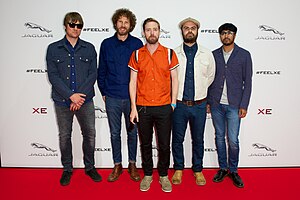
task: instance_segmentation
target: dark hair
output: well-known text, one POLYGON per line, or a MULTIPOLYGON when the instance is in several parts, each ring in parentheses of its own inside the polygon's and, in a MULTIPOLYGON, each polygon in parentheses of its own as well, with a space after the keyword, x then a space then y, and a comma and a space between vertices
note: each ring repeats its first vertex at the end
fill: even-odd
POLYGON ((160 25, 158 21, 153 18, 148 18, 144 20, 143 25, 143 31, 145 31, 145 25, 150 22, 154 22, 158 24, 158 28, 160 29, 160 25))
POLYGON ((81 24, 84 24, 82 17, 78 12, 70 12, 66 14, 64 20, 64 26, 65 26, 69 25, 67 24, 71 22, 76 23, 77 21, 81 24))
POLYGON ((136 25, 136 17, 130 10, 125 8, 121 8, 121 9, 116 10, 112 17, 112 21, 114 29, 117 30, 116 26, 117 22, 119 19, 119 18, 123 16, 129 19, 130 23, 130 27, 129 32, 132 32, 136 25))
POLYGON ((226 23, 222 25, 221 25, 218 30, 219 34, 223 33, 222 32, 222 31, 227 30, 231 31, 235 33, 237 32, 237 27, 231 23, 226 23))

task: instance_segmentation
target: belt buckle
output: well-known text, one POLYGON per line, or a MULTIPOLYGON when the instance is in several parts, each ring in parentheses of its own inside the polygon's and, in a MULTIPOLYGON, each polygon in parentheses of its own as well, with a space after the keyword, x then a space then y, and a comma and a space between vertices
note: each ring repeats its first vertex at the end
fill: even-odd
POLYGON ((194 104, 194 102, 189 100, 187 102, 186 100, 186 105, 189 106, 193 106, 194 104))

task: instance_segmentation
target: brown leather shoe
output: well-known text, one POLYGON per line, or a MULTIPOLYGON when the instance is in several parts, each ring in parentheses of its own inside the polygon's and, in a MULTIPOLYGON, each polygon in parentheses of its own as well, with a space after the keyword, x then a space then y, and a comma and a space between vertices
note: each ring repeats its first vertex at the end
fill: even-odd
POLYGON ((139 181, 141 179, 137 169, 135 163, 129 163, 128 168, 128 173, 130 174, 130 178, 134 181, 139 181))
POLYGON ((182 178, 183 170, 175 170, 175 172, 172 178, 172 183, 176 185, 181 184, 182 180, 182 178))
POLYGON ((118 164, 116 165, 115 165, 113 170, 109 176, 108 175, 107 181, 109 182, 113 182, 117 180, 118 180, 118 179, 122 172, 122 164, 118 164))
POLYGON ((194 175, 196 179, 196 184, 202 186, 206 184, 206 180, 202 172, 194 172, 194 175))

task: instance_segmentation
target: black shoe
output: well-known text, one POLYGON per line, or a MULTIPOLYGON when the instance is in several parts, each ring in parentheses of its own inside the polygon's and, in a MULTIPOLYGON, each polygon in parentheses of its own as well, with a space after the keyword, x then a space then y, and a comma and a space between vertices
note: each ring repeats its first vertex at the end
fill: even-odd
POLYGON ((96 182, 100 182, 102 179, 102 178, 95 168, 92 169, 88 171, 86 171, 86 174, 90 177, 91 177, 92 180, 96 182))
POLYGON ((238 174, 239 173, 230 173, 230 176, 233 181, 233 183, 236 187, 241 188, 245 187, 244 186, 244 184, 241 178, 238 174))
POLYGON ((220 169, 214 177, 213 180, 215 182, 220 182, 224 180, 224 179, 228 174, 228 170, 220 169))
POLYGON ((60 184, 63 186, 69 185, 72 174, 72 172, 64 171, 60 180, 60 184))

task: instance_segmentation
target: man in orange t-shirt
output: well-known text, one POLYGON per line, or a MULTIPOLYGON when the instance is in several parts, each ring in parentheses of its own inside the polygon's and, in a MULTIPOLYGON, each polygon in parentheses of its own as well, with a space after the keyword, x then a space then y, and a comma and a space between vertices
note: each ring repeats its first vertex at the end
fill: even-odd
POLYGON ((153 167, 152 150, 153 128, 156 128, 159 156, 158 165, 159 181, 164 192, 172 192, 172 186, 168 178, 168 170, 170 163, 170 144, 172 117, 172 113, 176 106, 176 102, 178 87, 177 70, 178 60, 174 51, 163 46, 158 42, 160 31, 160 26, 158 21, 152 18, 147 18, 143 24, 143 34, 146 40, 146 45, 138 50, 134 51, 128 64, 131 69, 130 81, 129 88, 131 104, 131 108, 130 121, 133 123, 137 122, 141 146, 142 161, 142 165, 144 173, 144 177, 140 185, 140 191, 149 191, 152 180, 153 167))

